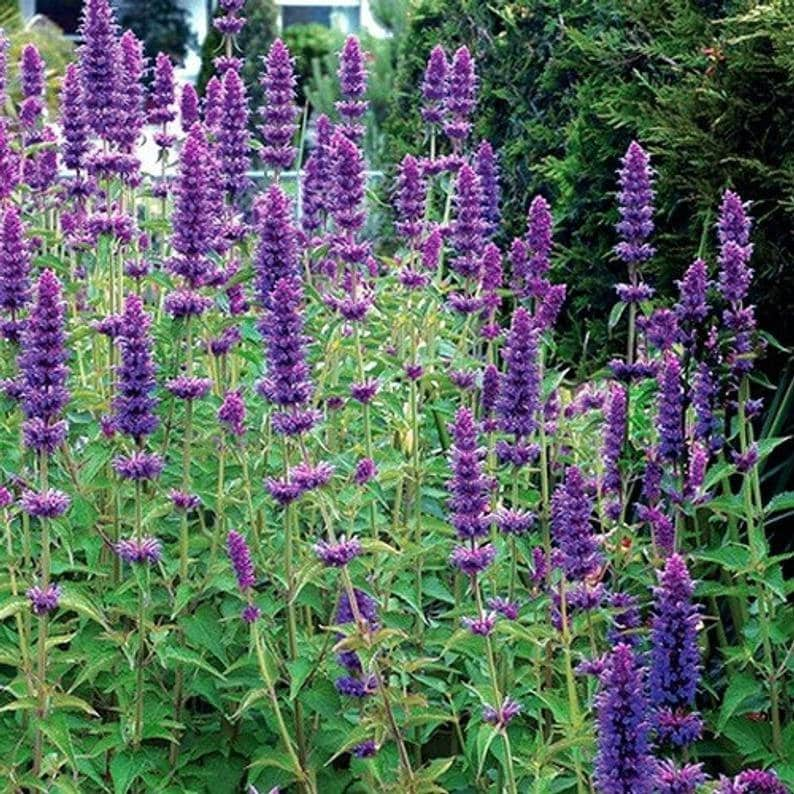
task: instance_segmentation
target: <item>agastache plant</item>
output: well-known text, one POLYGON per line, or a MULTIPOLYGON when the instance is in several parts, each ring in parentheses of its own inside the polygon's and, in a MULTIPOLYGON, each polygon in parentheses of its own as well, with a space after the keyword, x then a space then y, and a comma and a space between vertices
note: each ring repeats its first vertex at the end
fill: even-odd
MULTIPOLYGON (((424 52, 397 47, 398 71, 421 62, 399 96, 400 124, 414 131, 399 147, 368 117, 370 102, 381 118, 387 70, 374 60, 382 46, 347 36, 321 88, 302 85, 306 64, 280 40, 255 52, 260 29, 247 36, 244 0, 219 0, 214 25, 222 40, 201 87, 180 83, 185 72, 164 52, 149 60, 137 35, 120 29, 110 0, 86 0, 74 62, 63 65, 24 27, 0 36, 0 527, 4 542, 0 591, 2 776, 10 790, 177 790, 429 792, 462 791, 652 794, 782 792, 790 790, 790 631, 781 537, 790 508, 782 431, 791 393, 773 391, 775 370, 761 358, 768 343, 753 304, 764 262, 754 228, 769 225, 772 199, 723 157, 727 190, 702 214, 697 196, 675 195, 670 142, 653 142, 655 171, 642 141, 611 151, 628 129, 614 129, 599 153, 617 168, 611 234, 618 299, 607 326, 576 348, 571 328, 591 322, 595 304, 567 300, 566 270, 577 231, 548 159, 508 169, 526 119, 513 118, 498 141, 482 137, 494 117, 477 117, 478 92, 488 115, 506 107, 499 85, 503 37, 478 26, 475 39, 437 41, 438 26, 424 26, 424 52), (670 250, 666 241, 691 220, 693 245, 670 250), (247 82, 252 59, 261 64, 261 91, 247 82)), ((506 25, 532 22, 497 5, 506 25)), ((586 186, 593 175, 585 162, 574 182, 586 186)))

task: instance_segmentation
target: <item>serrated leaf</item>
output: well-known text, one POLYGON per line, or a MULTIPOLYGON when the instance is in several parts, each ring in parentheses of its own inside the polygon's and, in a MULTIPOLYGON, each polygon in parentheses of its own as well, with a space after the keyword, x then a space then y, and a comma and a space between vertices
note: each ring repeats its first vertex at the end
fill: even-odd
POLYGON ((778 512, 794 509, 794 491, 785 491, 774 495, 767 504, 764 509, 765 514, 768 515, 778 512))
POLYGON ((193 666, 205 671, 218 678, 219 680, 226 681, 226 676, 215 668, 196 652, 187 648, 181 648, 169 647, 164 650, 163 655, 165 661, 170 662, 176 662, 180 664, 193 666))
POLYGON ((758 694, 760 686, 757 680, 745 673, 738 672, 732 677, 725 692, 717 723, 717 732, 722 733, 730 719, 745 700, 758 694))

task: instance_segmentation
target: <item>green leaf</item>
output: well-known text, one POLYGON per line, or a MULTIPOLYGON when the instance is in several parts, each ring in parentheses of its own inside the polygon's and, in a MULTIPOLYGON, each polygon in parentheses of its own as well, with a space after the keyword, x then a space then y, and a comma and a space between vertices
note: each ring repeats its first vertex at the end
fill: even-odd
POLYGON ((726 546, 718 549, 696 552, 693 556, 699 559, 718 563, 721 567, 731 571, 742 571, 748 569, 751 563, 751 558, 749 549, 745 547, 734 544, 730 544, 726 546))
POLYGON ((83 699, 73 695, 62 693, 52 695, 51 702, 52 706, 56 709, 79 710, 91 716, 99 716, 90 704, 83 699))
POLYGON ((9 599, 0 609, 0 621, 12 616, 21 611, 28 604, 27 599, 17 596, 9 599))
POLYGON ((617 326, 625 310, 627 304, 621 301, 613 306, 610 312, 608 323, 608 329, 611 331, 617 326))
POLYGON ((306 657, 302 657, 286 663, 290 674, 290 692, 289 697, 290 701, 294 701, 301 688, 314 669, 315 665, 312 659, 306 657))
POLYGON ((785 491, 774 495, 767 504, 764 509, 765 514, 768 515, 778 512, 794 509, 794 491, 785 491))
POLYGON ((140 753, 136 753, 125 751, 114 754, 110 764, 110 770, 114 788, 114 794, 126 794, 135 780, 147 766, 146 758, 140 753))
POLYGON ((745 673, 739 672, 732 677, 723 697, 723 701, 719 714, 717 724, 717 733, 722 733, 731 718, 744 701, 751 697, 755 696, 759 693, 760 685, 756 679, 745 673))

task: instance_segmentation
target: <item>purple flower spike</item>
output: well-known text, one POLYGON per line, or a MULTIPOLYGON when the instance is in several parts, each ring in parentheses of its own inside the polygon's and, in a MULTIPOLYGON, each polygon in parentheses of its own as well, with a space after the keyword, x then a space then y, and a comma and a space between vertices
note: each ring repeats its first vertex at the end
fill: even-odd
POLYGON ((671 555, 675 548, 675 526, 672 520, 658 507, 647 507, 641 504, 638 509, 638 516, 640 520, 649 524, 653 541, 657 551, 660 555, 665 556, 671 555))
POLYGON ((256 581, 254 569, 249 549, 244 537, 235 530, 231 530, 228 534, 227 539, 227 545, 228 553, 240 590, 244 593, 254 586, 256 581))
POLYGON ((595 778, 598 791, 602 794, 650 794, 653 790, 653 760, 649 752, 648 726, 646 713, 647 705, 644 693, 644 672, 638 664, 631 646, 619 643, 607 659, 606 666, 601 678, 601 691, 597 698, 598 724, 598 748, 595 765, 595 778))
POLYGON ((343 535, 336 543, 330 543, 323 540, 314 545, 314 551, 317 556, 326 566, 333 567, 343 567, 347 565, 354 559, 362 553, 362 549, 360 541, 356 538, 346 539, 343 535))
POLYGON ((442 123, 444 116, 444 106, 447 96, 447 79, 449 67, 444 49, 441 45, 436 45, 431 52, 427 62, 422 84, 422 91, 423 105, 421 113, 423 120, 429 125, 438 125, 442 123))
POLYGON ((650 259, 656 251, 647 241, 653 230, 653 201, 652 174, 649 156, 637 142, 632 141, 622 161, 622 167, 619 172, 620 191, 618 196, 621 219, 616 228, 622 240, 615 248, 616 255, 629 265, 638 265, 650 259))
POLYGON ((529 511, 502 508, 495 513, 494 518, 495 524, 504 535, 520 535, 525 534, 534 526, 536 519, 536 515, 529 511))
POLYGON ((66 385, 68 371, 65 365, 68 355, 65 348, 66 337, 64 329, 65 317, 65 304, 62 298, 61 284, 52 271, 48 269, 42 272, 35 289, 36 298, 31 308, 22 334, 21 351, 18 360, 21 376, 22 409, 28 423, 34 420, 35 433, 31 433, 27 440, 34 442, 39 438, 45 446, 41 451, 49 451, 50 441, 41 430, 46 427, 59 426, 60 414, 68 402, 69 394, 66 385))
POLYGON ((360 122, 361 118, 367 110, 368 102, 363 99, 366 92, 367 78, 365 63, 365 55, 362 49, 358 38, 351 35, 346 40, 340 53, 338 74, 342 98, 335 106, 342 120, 342 128, 346 136, 355 141, 359 141, 363 135, 364 129, 360 122))
POLYGON ((490 608, 509 620, 516 620, 518 617, 520 606, 518 602, 509 600, 501 597, 496 597, 487 599, 487 603, 490 608))
POLYGON ((41 492, 27 490, 23 492, 20 502, 23 511, 32 516, 39 518, 56 518, 64 514, 69 508, 71 501, 69 495, 54 489, 49 489, 41 492))
POLYGON ((85 111, 80 73, 77 64, 69 64, 64 75, 60 96, 63 139, 62 154, 64 164, 68 169, 77 170, 83 167, 85 157, 89 149, 89 129, 87 115, 85 111))
POLYGON ((271 293, 276 283, 281 279, 293 279, 299 275, 299 255, 296 229, 293 224, 293 208, 290 200, 279 185, 273 184, 257 202, 255 211, 259 221, 259 244, 254 265, 256 291, 260 305, 267 309, 271 304, 271 293))
POLYGON ((166 382, 166 389, 176 398, 188 401, 192 401, 206 397, 210 392, 212 385, 212 380, 203 378, 191 377, 183 375, 166 382))
MULTIPOLYGON (((372 630, 377 629, 379 617, 377 602, 364 591, 354 588, 353 593, 358 615, 368 626, 372 630)), ((348 595, 347 591, 343 591, 340 597, 335 618, 335 623, 340 626, 355 622, 355 614, 348 595)))
POLYGON ((203 105, 203 120, 207 129, 217 134, 220 125, 222 113, 222 105, 223 85, 221 80, 216 74, 207 83, 203 105))
POLYGON ((358 146, 341 132, 334 132, 331 141, 333 171, 331 201, 331 213, 335 224, 343 231, 352 234, 361 230, 365 220, 365 214, 362 210, 366 184, 363 156, 358 146))
POLYGON ((173 215, 173 229, 172 245, 178 255, 170 264, 171 269, 186 280, 192 289, 200 285, 207 272, 209 265, 208 256, 214 245, 219 214, 216 191, 211 188, 215 164, 209 149, 203 128, 200 124, 194 124, 185 140, 180 155, 175 207, 173 215))
POLYGON ((490 238, 498 231, 501 216, 500 205, 501 198, 500 181, 500 172, 497 155, 489 141, 485 140, 480 143, 475 155, 475 170, 479 178, 482 194, 482 216, 484 220, 486 233, 490 238))
POLYGON ((116 110, 112 134, 112 138, 124 153, 133 153, 139 143, 146 118, 144 107, 143 78, 146 67, 143 44, 132 31, 126 30, 118 42, 117 63, 116 110))
MULTIPOLYGON (((659 586, 654 589, 654 612, 651 636, 652 647, 650 661, 649 689, 651 703, 657 710, 670 712, 689 711, 693 708, 700 673, 699 652, 697 634, 700 617, 698 608, 692 604, 693 585, 683 558, 677 554, 671 554, 659 578, 659 586)), ((657 719, 656 729, 660 740, 681 744, 680 737, 665 729, 666 725, 657 719)))
POLYGON ((690 326, 696 326, 708 316, 707 294, 709 286, 708 272, 706 262, 701 259, 696 259, 689 267, 681 280, 677 282, 680 298, 675 307, 675 311, 680 323, 686 324, 690 326))
POLYGON ((718 224, 718 238, 721 245, 725 245, 730 242, 744 248, 749 245, 752 222, 747 213, 747 206, 735 192, 726 189, 721 203, 718 224))
POLYGON ((537 427, 537 414, 540 408, 540 374, 537 361, 538 347, 538 333, 534 327, 531 315, 523 306, 515 309, 507 342, 503 354, 506 370, 502 377, 499 396, 496 407, 501 429, 505 432, 511 433, 519 440, 531 434, 537 427))
POLYGON ((222 85, 220 117, 217 133, 219 167, 225 183, 225 189, 234 197, 248 188, 249 181, 246 174, 250 166, 250 142, 248 130, 249 109, 245 86, 237 70, 231 69, 224 74, 222 85))
POLYGON ((180 123, 182 131, 187 133, 195 122, 200 121, 199 104, 199 98, 195 88, 192 84, 187 83, 183 85, 180 96, 180 123))
POLYGON ((447 486, 450 496, 447 505, 450 511, 450 522, 461 539, 472 539, 487 535, 489 523, 488 512, 489 506, 490 484, 482 472, 482 462, 485 456, 485 450, 478 446, 476 425, 472 413, 466 408, 460 408, 457 412, 455 422, 452 428, 453 442, 450 454, 450 463, 453 475, 447 486))
POLYGON ((331 145, 331 140, 333 133, 333 125, 325 114, 321 114, 316 121, 316 137, 315 146, 305 164, 302 198, 302 227, 308 232, 316 232, 324 226, 330 210, 329 202, 331 181, 333 176, 333 167, 331 145))
POLYGON ((273 169, 287 169, 294 161, 296 150, 292 143, 297 129, 296 119, 298 112, 295 102, 295 88, 296 82, 292 57, 283 41, 278 37, 271 46, 265 61, 265 70, 261 78, 261 83, 264 89, 266 100, 265 104, 260 110, 263 121, 260 130, 265 146, 262 151, 262 159, 273 169))
POLYGON ((303 295, 300 283, 296 278, 280 278, 274 286, 271 297, 271 307, 266 313, 260 327, 265 343, 267 355, 267 377, 258 384, 258 390, 266 399, 283 408, 299 408, 309 402, 313 391, 310 375, 310 369, 306 359, 302 312, 303 295))
POLYGON ((165 465, 163 458, 156 454, 136 451, 127 456, 119 456, 114 459, 112 464, 114 469, 121 478, 134 481, 141 482, 158 479, 165 465))
POLYGON ((138 445, 144 437, 154 432, 159 422, 154 412, 159 400, 153 395, 156 388, 155 367, 152 357, 152 341, 150 333, 151 317, 143 310, 143 302, 139 296, 131 294, 126 298, 117 340, 120 351, 121 361, 117 371, 117 393, 113 402, 115 430, 130 436, 138 445))
POLYGON ((173 64, 169 56, 159 51, 155 60, 154 75, 149 103, 149 110, 148 119, 151 124, 160 124, 164 125, 176 119, 176 113, 174 109, 175 95, 173 64))
POLYGON ((369 739, 354 746, 351 752, 356 758, 365 759, 374 757, 377 753, 379 748, 375 740, 369 739))
POLYGON ((426 210, 427 188, 417 161, 412 155, 407 154, 401 163, 397 179, 395 201, 395 206, 398 220, 396 226, 398 233, 412 241, 417 239, 422 232, 426 210))
POLYGON ((101 138, 107 138, 114 124, 116 80, 116 64, 115 60, 117 27, 112 8, 108 0, 87 0, 84 4, 80 32, 83 44, 78 51, 85 109, 88 122, 94 132, 101 138))
POLYGON ((30 256, 26 240, 24 227, 17 208, 9 204, 3 213, 0 231, 0 308, 11 315, 11 321, 17 321, 19 312, 26 306, 30 296, 30 256))
POLYGON ((50 583, 44 587, 36 586, 31 587, 27 592, 27 596, 30 602, 33 612, 38 616, 46 615, 58 608, 61 592, 59 585, 50 583))
POLYGON ((464 278, 479 278, 481 264, 480 260, 485 244, 486 223, 482 215, 483 196, 480 180, 475 171, 469 165, 463 165, 458 173, 455 189, 454 203, 455 207, 455 219, 452 224, 452 242, 456 255, 449 265, 464 278))
POLYGON ((473 61, 467 47, 463 46, 455 52, 449 71, 445 103, 446 117, 444 125, 444 130, 447 136, 452 139, 454 143, 458 143, 467 137, 471 128, 470 117, 476 106, 477 79, 473 61))
POLYGON ((730 240, 722 246, 719 259, 720 268, 719 277, 719 286, 720 292, 725 300, 730 303, 739 303, 746 298, 752 280, 753 270, 747 264, 749 257, 749 246, 743 248, 730 240))
POLYGON ((657 423, 659 431, 659 454, 662 460, 673 462, 680 458, 683 453, 684 442, 683 429, 684 393, 683 393, 681 364, 677 356, 669 350, 664 355, 658 376, 659 390, 657 423))
POLYGON ((561 564, 569 581, 581 581, 598 570, 602 562, 602 556, 591 526, 592 500, 588 495, 584 478, 579 468, 570 465, 566 471, 564 482, 557 486, 552 498, 551 511, 552 532, 555 543, 561 554, 561 564))
POLYGON ((169 493, 169 497, 175 509, 185 511, 197 510, 201 504, 201 500, 198 495, 175 489, 172 489, 169 493))

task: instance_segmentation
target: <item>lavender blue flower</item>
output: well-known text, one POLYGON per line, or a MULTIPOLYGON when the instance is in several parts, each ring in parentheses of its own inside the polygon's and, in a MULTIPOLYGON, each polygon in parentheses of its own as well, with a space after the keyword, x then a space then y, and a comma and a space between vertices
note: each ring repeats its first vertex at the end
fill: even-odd
POLYGON ((342 129, 345 135, 353 141, 359 141, 363 135, 364 129, 360 121, 368 107, 368 103, 364 98, 366 91, 367 77, 365 65, 365 54, 362 50, 359 39, 352 35, 347 37, 339 57, 339 65, 338 74, 342 99, 334 104, 342 120, 342 129))
POLYGON ((449 67, 444 49, 441 45, 436 45, 432 50, 428 59, 422 82, 422 94, 423 104, 421 114, 424 121, 430 125, 438 125, 443 122, 447 95, 447 83, 449 67))
POLYGON ((29 588, 26 594, 30 602, 32 610, 37 616, 41 616, 46 615, 58 608, 60 602, 61 590, 57 584, 51 583, 43 587, 37 585, 29 588))
POLYGON ((330 210, 331 181, 333 177, 333 166, 331 144, 333 125, 325 114, 321 114, 315 123, 316 135, 315 146, 305 164, 302 197, 302 226, 306 232, 316 232, 324 227, 330 210))
POLYGON ((593 533, 591 522, 593 503, 587 492, 585 481, 580 469, 575 466, 570 466, 566 469, 564 482, 560 483, 554 491, 551 504, 551 521, 552 533, 555 544, 561 553, 561 565, 569 581, 581 581, 598 570, 602 562, 602 557, 597 540, 593 533))
POLYGON ((501 218, 500 204, 501 200, 500 173, 498 158, 489 141, 483 140, 475 152, 474 169, 479 179, 482 197, 481 216, 484 222, 486 235, 491 238, 498 230, 501 218))
POLYGON ((246 174, 250 167, 250 142, 248 130, 249 109, 245 86, 237 70, 230 69, 223 75, 220 108, 220 116, 217 130, 218 164, 224 180, 225 188, 232 197, 239 195, 248 187, 249 181, 246 174))
POLYGON ((482 215, 483 196, 479 178, 474 170, 469 166, 464 164, 459 170, 455 186, 454 202, 455 210, 455 219, 452 224, 451 235, 452 244, 455 251, 455 257, 451 259, 450 266, 464 278, 479 279, 481 258, 485 243, 486 225, 482 215))
POLYGON ((128 455, 117 456, 112 462, 113 468, 121 478, 134 481, 141 482, 157 479, 161 474, 165 464, 163 458, 157 454, 137 450, 128 455))
POLYGON ((447 505, 450 512, 450 521, 460 539, 472 539, 487 535, 490 521, 488 514, 489 506, 490 484, 482 473, 482 462, 485 456, 485 450, 478 446, 476 425, 472 413, 466 408, 460 408, 457 412, 454 425, 452 427, 453 442, 450 452, 450 464, 453 474, 447 485, 450 496, 447 505))
POLYGON ((249 549, 244 537, 235 530, 230 530, 227 536, 227 548, 229 557, 240 591, 244 594, 254 586, 256 581, 254 568, 249 549))
POLYGON ((632 141, 622 161, 622 166, 619 172, 620 191, 618 196, 621 219, 616 228, 622 240, 615 248, 616 255, 626 263, 632 265, 639 265, 652 257, 656 250, 646 241, 654 229, 653 218, 653 201, 652 174, 649 156, 636 141, 632 141))
POLYGON ((242 389, 238 389, 234 390, 229 390, 225 393, 223 402, 218 411, 217 418, 227 432, 236 437, 242 437, 245 433, 245 425, 246 409, 242 389))
POLYGON ((644 673, 629 645, 619 643, 609 655, 601 679, 601 689, 596 701, 598 716, 598 748, 595 764, 595 780, 598 791, 602 794, 652 794, 654 763, 649 751, 649 732, 646 713, 647 703, 644 694, 644 673))
POLYGON ((174 108, 175 98, 174 73, 173 64, 169 56, 160 51, 155 58, 154 74, 149 101, 148 119, 151 124, 164 125, 176 119, 176 112, 174 108))
POLYGON ((418 239, 422 232, 426 210, 427 190, 425 182, 417 161, 412 155, 408 154, 404 158, 400 166, 397 178, 394 203, 397 216, 396 228, 398 233, 413 243, 418 239))
POLYGON ((477 79, 473 60, 467 47, 462 46, 455 52, 448 72, 446 96, 444 100, 445 118, 443 127, 446 135, 456 143, 462 142, 469 134, 471 127, 471 122, 470 118, 476 106, 477 79))
POLYGON ((77 64, 69 64, 66 69, 62 84, 60 98, 63 143, 61 151, 64 165, 69 169, 78 170, 83 167, 85 157, 89 150, 89 136, 90 130, 84 105, 80 72, 77 64))
POLYGON ((620 461, 627 430, 627 392, 624 386, 617 384, 612 384, 609 391, 606 408, 602 452, 605 469, 603 485, 605 490, 610 493, 620 493, 622 482, 620 467, 620 461))
POLYGON ((117 27, 113 10, 108 0, 86 0, 83 6, 80 33, 83 43, 78 51, 85 111, 90 128, 101 138, 107 138, 114 124, 113 114, 116 107, 116 75, 117 71, 116 54, 117 27))
POLYGON ((275 169, 285 169, 291 165, 295 157, 296 150, 292 143, 297 129, 296 119, 298 112, 295 102, 295 91, 296 79, 294 73, 293 60, 288 49, 282 40, 278 38, 273 42, 265 59, 265 70, 261 77, 260 81, 264 89, 266 101, 260 111, 263 121, 260 130, 265 146, 262 151, 262 157, 266 164, 275 169))
POLYGON ((684 447, 684 430, 683 426, 684 398, 681 364, 677 356, 673 352, 669 351, 664 354, 658 377, 659 388, 657 422, 659 437, 658 454, 663 461, 674 462, 682 456, 684 447))

